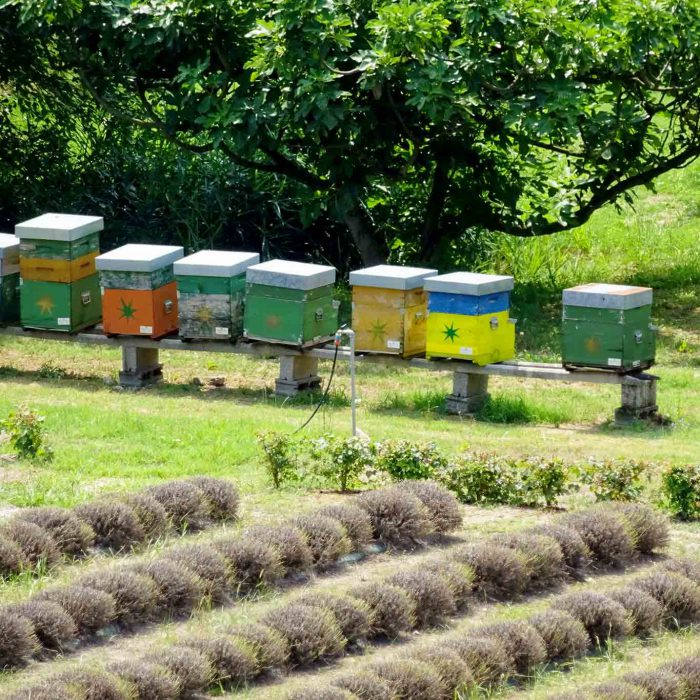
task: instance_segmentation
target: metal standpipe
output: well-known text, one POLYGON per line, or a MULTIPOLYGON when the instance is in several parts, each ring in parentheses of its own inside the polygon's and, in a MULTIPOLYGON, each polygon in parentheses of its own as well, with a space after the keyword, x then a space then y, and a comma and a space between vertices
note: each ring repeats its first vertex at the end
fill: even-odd
POLYGON ((357 403, 356 392, 355 355, 355 333, 351 328, 343 327, 336 332, 335 341, 339 348, 343 337, 349 338, 349 360, 350 370, 351 392, 351 420, 352 436, 356 438, 357 434, 356 405, 357 403))

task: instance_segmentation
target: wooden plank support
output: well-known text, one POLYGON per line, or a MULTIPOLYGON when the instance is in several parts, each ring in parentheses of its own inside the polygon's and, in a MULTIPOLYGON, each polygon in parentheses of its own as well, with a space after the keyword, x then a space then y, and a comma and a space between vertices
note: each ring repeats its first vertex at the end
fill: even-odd
POLYGON ((280 361, 280 372, 275 384, 275 393, 284 396, 295 396, 301 392, 316 389, 321 385, 321 379, 318 373, 318 358, 306 356, 281 356, 280 361))
POLYGON ((128 346, 122 346, 122 370, 119 374, 119 384, 124 387, 133 388, 139 388, 162 380, 162 366, 159 362, 159 350, 155 348, 147 348, 128 346))

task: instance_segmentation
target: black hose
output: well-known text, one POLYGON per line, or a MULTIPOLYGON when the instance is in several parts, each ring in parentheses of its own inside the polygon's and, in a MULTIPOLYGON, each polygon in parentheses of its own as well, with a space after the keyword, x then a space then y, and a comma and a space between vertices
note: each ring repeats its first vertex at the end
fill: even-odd
POLYGON ((335 342, 335 349, 333 357, 331 370, 326 388, 321 398, 311 414, 304 424, 291 434, 295 435, 303 430, 311 421, 325 402, 329 394, 336 367, 338 353, 339 351, 340 342, 335 342))

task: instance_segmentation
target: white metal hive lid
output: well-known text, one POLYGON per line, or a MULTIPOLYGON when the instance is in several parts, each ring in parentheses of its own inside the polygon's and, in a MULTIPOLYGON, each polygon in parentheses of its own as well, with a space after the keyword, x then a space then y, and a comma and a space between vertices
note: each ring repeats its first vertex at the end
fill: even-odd
POLYGON ((277 259, 269 261, 248 267, 246 274, 246 281, 250 283, 294 289, 307 290, 334 284, 336 276, 335 267, 277 259))
POLYGON ((653 288, 601 283, 590 283, 563 290, 563 304, 569 306, 577 306, 620 310, 624 310, 651 305, 653 300, 653 288))
POLYGON ((15 233, 19 238, 47 240, 67 242, 74 241, 104 229, 104 217, 54 213, 46 213, 15 226, 15 233))
POLYGON ((194 275, 213 277, 232 277, 243 273, 251 265, 259 263, 259 255, 255 253, 232 251, 202 250, 178 260, 174 264, 174 274, 183 276, 194 275))
POLYGON ((351 286, 362 286, 401 290, 408 290, 421 288, 426 277, 437 275, 438 271, 434 269, 389 265, 379 265, 350 272, 349 279, 351 286))
POLYGON ((180 246, 172 246, 141 244, 128 244, 99 256, 95 260, 97 270, 132 272, 152 272, 173 263, 184 256, 184 249, 180 246))
POLYGON ((425 280, 424 287, 426 291, 480 296, 500 292, 511 291, 514 287, 514 278, 509 276, 464 272, 455 272, 431 277, 425 280))
POLYGON ((4 233, 0 233, 0 258, 5 260, 9 263, 16 263, 19 259, 19 247, 20 239, 12 234, 4 233))

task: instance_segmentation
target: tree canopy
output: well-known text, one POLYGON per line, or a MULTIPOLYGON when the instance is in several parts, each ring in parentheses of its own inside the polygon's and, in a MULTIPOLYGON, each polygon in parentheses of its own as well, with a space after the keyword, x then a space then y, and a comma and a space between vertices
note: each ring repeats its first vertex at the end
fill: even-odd
POLYGON ((404 246, 411 259, 435 259, 471 229, 487 229, 524 237, 550 234, 580 225, 604 204, 631 198, 632 187, 649 184, 661 173, 686 165, 700 154, 700 3, 696 0, 204 0, 6 0, 2 23, 12 22, 16 56, 1 61, 33 63, 34 74, 63 76, 45 87, 65 94, 71 102, 89 100, 107 113, 142 129, 153 129, 173 143, 194 153, 220 152, 238 167, 273 175, 301 189, 300 207, 306 222, 326 213, 341 221, 366 264, 385 259, 389 246, 404 246), (23 54, 27 46, 42 47, 31 59, 23 54))

